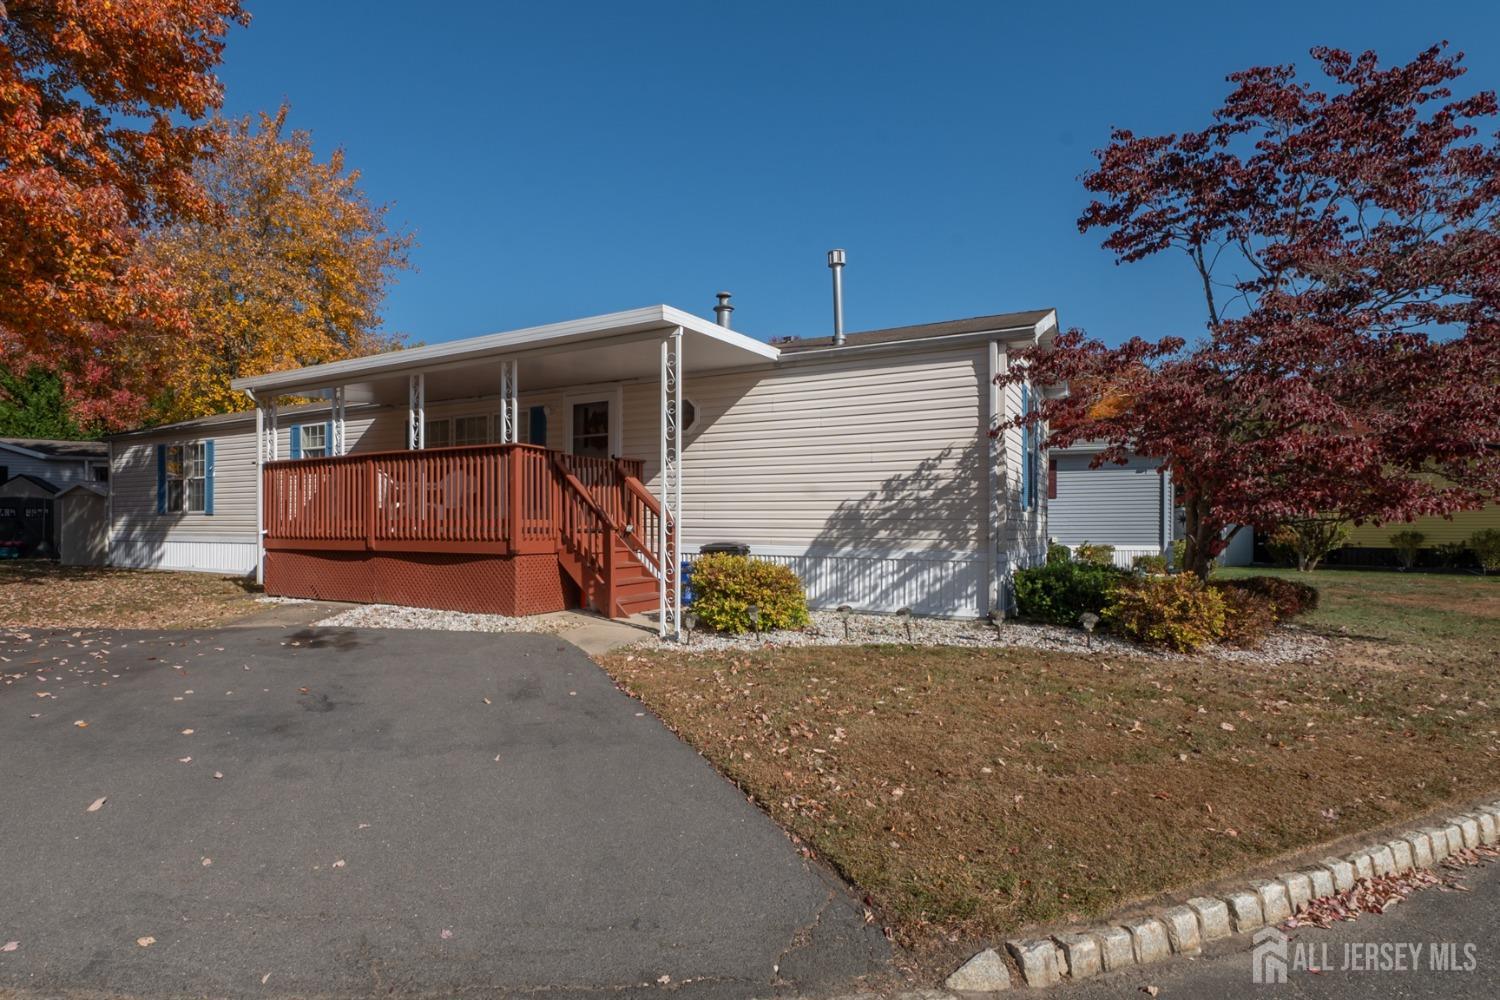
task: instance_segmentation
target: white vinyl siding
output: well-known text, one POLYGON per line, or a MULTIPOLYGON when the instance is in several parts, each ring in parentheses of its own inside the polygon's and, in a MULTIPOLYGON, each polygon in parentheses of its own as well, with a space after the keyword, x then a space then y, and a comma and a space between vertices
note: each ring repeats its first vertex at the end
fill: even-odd
MULTIPOLYGON (((720 540, 836 551, 946 551, 972 554, 984 548, 984 447, 981 417, 987 354, 981 345, 967 348, 788 364, 773 370, 694 377, 689 357, 683 386, 696 405, 696 425, 684 436, 684 535, 687 546, 720 540)), ((646 474, 654 490, 659 456, 659 385, 626 385, 623 419, 624 454, 646 459, 646 474)))

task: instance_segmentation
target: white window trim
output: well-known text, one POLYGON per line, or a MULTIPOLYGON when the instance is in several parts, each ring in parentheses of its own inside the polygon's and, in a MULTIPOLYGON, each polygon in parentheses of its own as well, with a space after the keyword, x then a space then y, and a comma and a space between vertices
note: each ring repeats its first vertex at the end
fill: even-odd
POLYGON ((164 443, 166 448, 163 473, 165 484, 164 513, 168 515, 205 514, 207 507, 208 473, 207 444, 201 440, 178 440, 164 443), (189 449, 199 448, 202 473, 198 476, 189 476, 189 449), (196 510, 189 506, 189 483, 196 480, 203 484, 199 492, 200 505, 196 510), (174 478, 171 472, 171 452, 173 448, 182 448, 181 466, 182 474, 174 478), (182 483, 180 491, 181 506, 174 509, 171 502, 172 491, 170 486, 174 482, 182 483))
POLYGON ((623 393, 621 384, 612 384, 589 390, 582 389, 566 393, 563 398, 563 422, 564 426, 563 451, 569 454, 573 454, 573 406, 578 403, 605 401, 609 403, 609 453, 613 456, 623 455, 622 442, 623 393))
POLYGON ((314 422, 299 425, 299 446, 301 459, 330 457, 330 445, 328 429, 328 424, 323 422, 314 422), (308 438, 310 431, 315 431, 323 437, 323 443, 316 449, 309 449, 308 438), (314 450, 318 454, 311 454, 314 450))

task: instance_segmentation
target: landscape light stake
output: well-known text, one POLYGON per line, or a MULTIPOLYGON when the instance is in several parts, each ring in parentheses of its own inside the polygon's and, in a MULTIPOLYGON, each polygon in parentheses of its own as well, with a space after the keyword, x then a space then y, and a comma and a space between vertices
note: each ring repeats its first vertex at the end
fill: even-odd
POLYGON ((686 643, 691 645, 692 639, 692 635, 697 625, 698 617, 695 612, 689 610, 685 610, 683 616, 683 621, 686 631, 686 643))
POLYGON ((905 630, 909 645, 912 641, 911 609, 908 607, 902 607, 895 612, 898 618, 902 619, 905 625, 905 630))
POLYGON ((843 625, 844 641, 848 642, 850 637, 849 624, 849 620, 853 610, 851 606, 847 604, 842 604, 836 609, 842 621, 843 625))
POLYGON ((760 608, 756 605, 750 605, 747 610, 757 641, 760 639, 760 627, 761 615, 760 608))

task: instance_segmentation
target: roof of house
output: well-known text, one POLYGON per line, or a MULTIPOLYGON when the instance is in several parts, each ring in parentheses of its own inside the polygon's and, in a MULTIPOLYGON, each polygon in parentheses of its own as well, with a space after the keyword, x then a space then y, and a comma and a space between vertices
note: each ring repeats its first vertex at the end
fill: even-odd
POLYGON ((0 447, 29 454, 33 457, 70 460, 97 459, 106 458, 108 453, 107 445, 100 441, 69 441, 42 439, 0 437, 0 447))
POLYGON ((28 474, 18 474, 10 478, 0 485, 0 491, 19 481, 26 481, 51 494, 55 494, 59 491, 59 487, 44 479, 28 474))
MULTIPOLYGON (((210 430, 217 427, 228 426, 255 420, 254 408, 222 414, 216 414, 168 424, 155 425, 108 435, 107 440, 123 439, 169 431, 210 430)), ((327 413, 331 405, 325 401, 306 404, 278 407, 278 417, 292 418, 314 414, 327 413)), ((346 409, 350 413, 369 408, 369 404, 351 404, 346 409)))
MULTIPOLYGON (((1035 328, 1056 313, 1054 309, 1041 309, 989 315, 931 323, 846 333, 844 348, 879 344, 888 344, 970 334, 1012 331, 1035 328)), ((832 336, 815 338, 794 338, 773 342, 784 353, 835 348, 832 336)))

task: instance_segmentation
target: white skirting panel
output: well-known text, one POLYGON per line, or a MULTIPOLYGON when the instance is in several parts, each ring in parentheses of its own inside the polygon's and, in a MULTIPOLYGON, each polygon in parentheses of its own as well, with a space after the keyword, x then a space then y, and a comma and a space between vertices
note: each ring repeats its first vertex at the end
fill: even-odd
POLYGON ((907 606, 915 614, 948 617, 979 617, 985 588, 983 553, 903 551, 881 552, 817 552, 784 547, 752 546, 752 557, 789 566, 803 582, 811 608, 830 609, 846 603, 861 611, 893 612, 907 606))
POLYGON ((258 558, 258 547, 253 541, 209 540, 126 540, 115 538, 110 542, 110 564, 119 567, 207 572, 234 575, 244 575, 254 572, 258 558))

